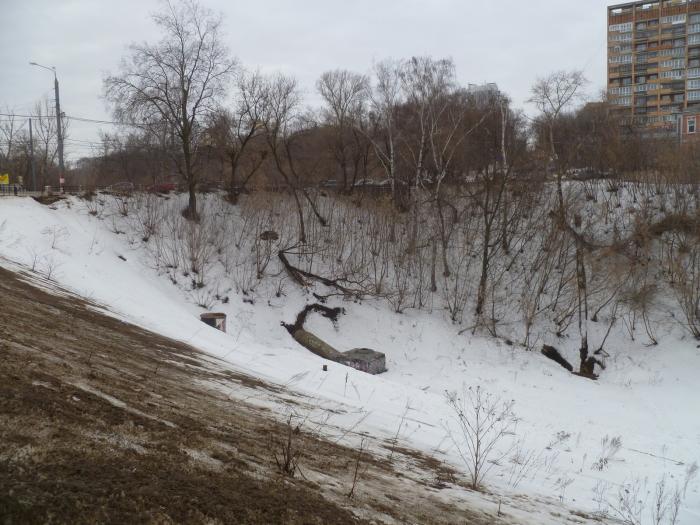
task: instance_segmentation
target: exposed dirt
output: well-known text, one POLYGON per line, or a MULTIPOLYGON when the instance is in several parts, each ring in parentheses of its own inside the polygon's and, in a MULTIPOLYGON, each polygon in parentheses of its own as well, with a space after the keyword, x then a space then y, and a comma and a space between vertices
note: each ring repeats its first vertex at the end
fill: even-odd
POLYGON ((399 459, 390 461, 364 454, 354 498, 347 498, 359 452, 326 441, 303 428, 292 435, 301 470, 292 478, 279 473, 274 458, 287 438, 285 425, 261 408, 203 385, 207 383, 226 383, 265 395, 282 395, 281 389, 235 372, 184 344, 164 338, 103 314, 86 301, 56 290, 47 291, 29 283, 33 276, 19 276, 0 268, 0 378, 0 524, 51 523, 276 523, 335 524, 358 523, 501 523, 497 518, 447 504, 438 491, 447 473, 442 465, 420 459, 422 471, 400 472, 413 452, 403 449, 394 451, 399 459))
POLYGON ((61 200, 65 199, 65 196, 59 195, 53 194, 55 195, 41 195, 32 197, 39 203, 48 206, 52 205, 61 200))

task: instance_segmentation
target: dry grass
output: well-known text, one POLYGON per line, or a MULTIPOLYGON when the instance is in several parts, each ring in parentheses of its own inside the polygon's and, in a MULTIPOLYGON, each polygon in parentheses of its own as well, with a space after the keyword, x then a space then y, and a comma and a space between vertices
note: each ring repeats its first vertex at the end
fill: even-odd
POLYGON ((412 473, 395 470, 401 461, 411 460, 412 451, 400 451, 393 467, 388 461, 368 454, 363 461, 363 473, 353 500, 344 497, 352 482, 351 467, 358 453, 305 431, 298 433, 301 475, 293 479, 279 475, 268 443, 284 435, 284 422, 274 419, 269 412, 201 385, 214 382, 235 386, 260 397, 281 395, 280 389, 216 364, 192 348, 105 316, 86 301, 64 294, 48 293, 0 268, 0 305, 4 321, 0 328, 0 444, 0 515, 2 523, 179 523, 330 524, 395 522, 404 523, 493 523, 501 521, 445 502, 431 482, 445 472, 438 462, 426 463, 412 473))

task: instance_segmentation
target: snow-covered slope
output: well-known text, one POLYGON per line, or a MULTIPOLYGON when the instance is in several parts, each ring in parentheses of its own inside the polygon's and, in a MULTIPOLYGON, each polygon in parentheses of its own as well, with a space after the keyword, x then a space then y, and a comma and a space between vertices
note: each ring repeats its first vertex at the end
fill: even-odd
MULTIPOLYGON (((658 333, 660 345, 649 348, 613 333, 607 347, 613 350, 607 369, 597 383, 570 374, 544 357, 495 340, 460 333, 440 311, 395 313, 381 303, 329 301, 346 309, 336 328, 322 317, 310 317, 308 328, 341 350, 366 346, 386 353, 389 372, 375 377, 332 363, 324 373, 321 360, 298 345, 279 323, 291 320, 311 297, 288 280, 281 291, 271 288, 259 291, 253 299, 222 288, 228 302, 217 301, 215 309, 228 314, 228 335, 201 324, 195 296, 155 269, 147 251, 128 233, 116 233, 115 221, 91 215, 83 200, 72 198, 48 208, 28 198, 3 198, 0 203, 0 265, 24 265, 101 304, 117 315, 151 330, 188 343, 225 360, 234 367, 313 398, 318 410, 314 418, 328 417, 328 424, 399 441, 462 468, 449 434, 453 418, 444 394, 477 386, 505 400, 514 400, 518 420, 516 436, 501 443, 508 449, 515 440, 519 444, 492 469, 486 481, 524 523, 562 523, 551 511, 527 519, 538 507, 538 497, 555 508, 580 509, 592 515, 620 505, 618 493, 640 488, 636 500, 644 500, 643 523, 652 523, 653 494, 663 478, 671 489, 678 484, 685 495, 678 523, 689 525, 700 523, 700 489, 696 478, 684 487, 687 473, 700 458, 700 413, 697 384, 700 356, 697 343, 671 327, 658 333), (517 500, 514 494, 528 494, 530 499, 517 500), (512 506, 518 500, 521 514, 512 506)), ((457 491, 455 497, 467 501, 476 498, 457 491)))

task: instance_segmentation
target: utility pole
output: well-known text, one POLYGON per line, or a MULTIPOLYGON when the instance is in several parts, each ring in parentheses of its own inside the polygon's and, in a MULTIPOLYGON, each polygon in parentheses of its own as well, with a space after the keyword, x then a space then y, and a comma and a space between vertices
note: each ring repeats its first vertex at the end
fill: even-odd
POLYGON ((60 108, 59 85, 56 74, 55 68, 53 68, 55 83, 54 81, 56 109, 57 129, 58 157, 59 155, 59 177, 60 193, 64 193, 65 176, 64 155, 63 135, 62 124, 62 117, 60 108))
POLYGON ((32 120, 33 119, 29 118, 29 127, 30 149, 30 159, 32 179, 32 188, 35 193, 37 191, 36 178, 35 165, 34 148, 33 137, 32 124, 32 120))
POLYGON ((35 62, 30 62, 30 65, 36 66, 51 71, 54 76, 55 106, 57 125, 57 144, 59 160, 59 183, 60 193, 64 192, 65 175, 64 156, 63 131, 62 128, 62 116, 60 108, 59 82, 58 81, 55 67, 50 67, 39 64, 35 62))

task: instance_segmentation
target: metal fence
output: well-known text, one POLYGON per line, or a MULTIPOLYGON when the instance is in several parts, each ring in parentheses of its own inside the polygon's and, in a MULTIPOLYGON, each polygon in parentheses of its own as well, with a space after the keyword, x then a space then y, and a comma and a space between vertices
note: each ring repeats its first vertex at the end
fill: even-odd
POLYGON ((18 185, 0 185, 0 197, 17 196, 25 196, 30 195, 35 193, 23 187, 18 185))

